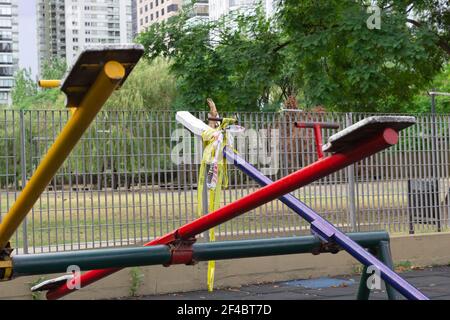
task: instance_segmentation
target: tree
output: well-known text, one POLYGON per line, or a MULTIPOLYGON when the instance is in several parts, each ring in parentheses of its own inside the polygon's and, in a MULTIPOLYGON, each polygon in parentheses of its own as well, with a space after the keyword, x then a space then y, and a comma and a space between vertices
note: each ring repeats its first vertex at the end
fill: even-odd
POLYGON ((301 76, 302 90, 307 106, 321 105, 344 111, 398 111, 404 109, 412 101, 415 94, 428 87, 433 78, 442 70, 443 62, 449 57, 445 48, 448 43, 449 9, 442 1, 407 1, 403 0, 381 1, 371 1, 380 6, 381 29, 371 29, 367 27, 372 13, 368 13, 367 1, 343 0, 285 0, 278 14, 279 20, 283 30, 289 38, 285 44, 295 47, 297 65, 297 74, 301 76), (412 20, 411 16, 417 17, 418 21, 412 20))
POLYGON ((32 98, 36 96, 38 90, 36 82, 32 79, 31 74, 31 69, 19 69, 16 73, 14 79, 14 86, 11 93, 14 107, 21 109, 28 109, 32 102, 32 98))
POLYGON ((176 86, 179 94, 175 106, 176 108, 191 109, 203 109, 207 98, 212 98, 222 110, 242 110, 251 111, 267 109, 273 104, 279 104, 281 97, 289 92, 293 84, 288 73, 282 74, 283 69, 291 55, 280 46, 282 34, 277 30, 274 19, 267 19, 261 7, 252 12, 240 12, 215 21, 204 21, 193 24, 189 19, 189 8, 182 9, 181 14, 164 22, 152 24, 147 31, 139 35, 138 42, 142 43, 146 49, 146 58, 151 61, 161 56, 171 59, 170 71, 176 78, 176 86))
MULTIPOLYGON (((29 69, 20 69, 15 73, 14 84, 12 91, 13 108, 22 109, 37 109, 60 108, 64 107, 65 99, 64 95, 59 88, 49 89, 41 89, 39 88, 36 80, 32 79, 31 72, 29 69)), ((64 75, 66 71, 66 65, 64 60, 54 59, 56 60, 49 60, 44 63, 42 71, 42 79, 61 79, 64 75)))
POLYGON ((42 79, 62 79, 64 76, 68 68, 67 69, 67 64, 65 59, 56 57, 55 58, 49 59, 45 61, 44 62, 42 67, 41 76, 42 79))
POLYGON ((394 1, 388 1, 380 1, 380 5, 387 9, 392 8, 400 12, 404 12, 411 13, 407 19, 408 24, 421 32, 427 32, 433 34, 432 38, 436 45, 448 55, 450 55, 450 7, 448 1, 444 0, 434 0, 394 1))
MULTIPOLYGON (((427 91, 435 90, 441 92, 450 92, 450 64, 447 64, 443 72, 438 74, 429 87, 429 90, 415 96, 410 108, 406 108, 402 111, 406 112, 429 113, 431 109, 431 99, 427 91)), ((450 113, 450 97, 441 97, 437 96, 436 99, 436 111, 443 113, 450 113)))
POLYGON ((123 87, 112 95, 105 106, 108 110, 170 110, 174 104, 177 95, 174 78, 169 71, 169 64, 166 59, 158 58, 151 62, 145 60, 141 60, 127 79, 123 87))

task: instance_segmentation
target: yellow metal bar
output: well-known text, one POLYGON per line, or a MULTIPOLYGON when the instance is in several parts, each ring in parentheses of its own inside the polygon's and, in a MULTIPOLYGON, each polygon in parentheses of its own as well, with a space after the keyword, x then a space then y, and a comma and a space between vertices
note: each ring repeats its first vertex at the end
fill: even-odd
POLYGON ((0 226, 0 250, 4 249, 13 234, 49 183, 91 123, 101 108, 118 85, 125 76, 125 68, 119 62, 111 61, 105 64, 97 78, 83 100, 65 126, 25 187, 9 211, 5 216, 0 226))
POLYGON ((39 80, 38 85, 42 88, 56 88, 60 87, 61 83, 61 80, 39 80))

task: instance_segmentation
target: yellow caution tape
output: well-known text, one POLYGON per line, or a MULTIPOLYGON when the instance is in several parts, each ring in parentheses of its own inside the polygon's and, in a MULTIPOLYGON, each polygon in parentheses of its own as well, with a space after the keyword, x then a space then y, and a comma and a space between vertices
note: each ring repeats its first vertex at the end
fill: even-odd
MULTIPOLYGON (((235 119, 225 118, 217 129, 208 129, 202 134, 202 138, 204 146, 204 150, 199 173, 198 184, 198 216, 202 216, 203 191, 205 182, 207 164, 217 165, 217 181, 215 181, 215 185, 209 189, 208 198, 208 212, 216 211, 220 206, 221 194, 222 188, 227 187, 228 183, 227 164, 226 160, 223 156, 223 149, 229 144, 227 132, 225 132, 225 128, 236 121, 235 119)), ((208 291, 212 292, 214 287, 215 261, 209 261, 208 266, 207 281, 208 291)), ((209 231, 209 241, 214 242, 215 240, 215 231, 213 227, 209 231)))

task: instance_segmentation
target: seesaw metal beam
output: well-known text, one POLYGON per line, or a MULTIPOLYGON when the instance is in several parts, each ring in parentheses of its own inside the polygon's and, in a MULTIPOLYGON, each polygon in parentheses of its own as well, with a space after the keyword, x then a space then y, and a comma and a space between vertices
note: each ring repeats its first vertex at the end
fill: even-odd
MULTIPOLYGON (((51 147, 9 211, 4 217, 0 225, 0 253, 3 251, 3 256, 8 255, 4 250, 8 244, 9 240, 33 206, 63 163, 94 119, 97 114, 113 92, 126 78, 143 53, 143 47, 134 45, 130 46, 123 45, 118 48, 112 46, 99 49, 89 49, 82 53, 62 85, 63 89, 67 96, 68 107, 76 107, 75 111, 51 147), (83 61, 93 55, 97 58, 96 69, 91 68, 89 73, 83 75, 83 61), (85 90, 82 94, 78 93, 74 96, 68 90, 80 77, 85 85, 85 90), (109 52, 120 52, 124 55, 131 52, 135 55, 132 61, 126 61, 127 65, 119 59, 115 60, 113 55, 109 52), (77 101, 76 105, 70 101, 77 101)), ((50 87, 58 85, 57 81, 50 81, 42 85, 50 87)))
MULTIPOLYGON (((371 152, 376 153, 384 148, 387 143, 396 144, 398 140, 398 131, 408 127, 415 123, 414 117, 379 116, 367 118, 339 132, 331 137, 324 149, 336 153, 275 182, 266 177, 253 166, 240 157, 232 150, 225 148, 224 153, 225 158, 264 188, 245 197, 252 205, 268 196, 261 193, 261 199, 256 198, 258 192, 268 188, 272 190, 278 183, 295 184, 294 188, 287 192, 288 187, 284 188, 285 193, 278 199, 311 224, 311 230, 326 242, 337 243, 365 266, 375 266, 380 272, 383 279, 402 294, 409 299, 429 299, 397 274, 388 266, 382 263, 309 207, 290 194, 285 194, 312 182, 332 172, 326 173, 327 169, 334 171, 351 164, 347 161, 356 162, 359 157, 366 157, 371 152)), ((190 113, 180 113, 177 119, 193 132, 205 130, 206 126, 195 122, 190 113)), ((189 226, 180 228, 178 232, 179 237, 189 236, 189 226)))
MULTIPOLYGON (((14 277, 49 274, 54 273, 65 273, 70 265, 76 265, 82 270, 91 270, 100 268, 127 267, 155 265, 166 265, 170 263, 173 255, 177 254, 176 250, 167 245, 156 245, 158 246, 98 249, 53 253, 18 255, 12 257, 14 273, 14 277)), ((303 236, 301 237, 284 237, 268 239, 240 240, 193 244, 192 249, 184 258, 178 260, 176 264, 193 264, 201 261, 220 260, 306 253, 311 253, 321 247, 321 241, 313 236, 303 236)), ((347 235, 363 247, 378 250, 381 242, 389 242, 389 236, 387 232, 374 232, 372 233, 351 233, 347 235)))
MULTIPOLYGON (((197 235, 238 216, 295 190, 376 153, 396 144, 398 140, 398 132, 390 128, 384 128, 364 141, 355 144, 353 149, 331 155, 320 160, 250 194, 217 210, 199 218, 169 233, 146 244, 143 246, 150 246, 162 244, 174 244, 191 240, 197 235)), ((107 268, 109 269, 93 270, 83 274, 80 278, 81 287, 84 287, 120 270, 120 268, 107 268)), ((311 226, 318 235, 325 239, 335 236, 335 229, 317 219, 311 226)), ((64 284, 47 292, 47 299, 58 299, 74 291, 64 284)), ((409 298, 428 299, 416 289, 408 284, 407 291, 413 292, 409 298)), ((186 119, 188 129, 193 122, 197 121, 199 128, 210 128, 205 124, 201 125, 200 120, 192 116, 186 119)), ((393 275, 388 271, 385 272, 394 278, 400 276, 393 275)), ((367 264, 371 261, 364 255, 367 264)), ((350 253, 356 248, 349 247, 350 253)), ((341 237, 336 237, 337 243, 341 237)))
MULTIPOLYGON (((387 266, 368 252, 362 247, 348 236, 335 227, 333 225, 291 194, 287 194, 278 199, 311 224, 312 231, 325 241, 329 243, 335 243, 345 250, 366 267, 373 265, 380 271, 382 279, 407 298, 417 300, 427 300, 427 297, 392 270, 392 266, 387 266)), ((261 186, 266 186, 274 183, 269 178, 265 176, 254 167, 238 156, 234 151, 227 148, 224 152, 227 159, 233 162, 235 166, 253 179, 261 186)), ((384 246, 382 254, 387 254, 384 246)))
POLYGON ((39 86, 40 87, 46 89, 59 88, 61 85, 62 80, 39 80, 38 84, 39 86))

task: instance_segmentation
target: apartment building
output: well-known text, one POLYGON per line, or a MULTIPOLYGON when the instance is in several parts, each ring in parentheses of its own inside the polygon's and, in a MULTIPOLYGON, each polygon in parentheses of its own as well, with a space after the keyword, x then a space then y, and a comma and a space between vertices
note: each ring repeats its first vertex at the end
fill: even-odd
POLYGON ((156 22, 160 22, 166 20, 171 17, 177 14, 181 8, 184 0, 137 0, 137 14, 138 32, 145 31, 147 27, 156 22))
POLYGON ((37 0, 38 48, 39 68, 41 69, 46 60, 51 59, 56 57, 65 59, 68 65, 72 64, 73 60, 86 45, 106 43, 124 43, 131 42, 133 38, 133 0, 37 0))
POLYGON ((139 0, 132 0, 131 8, 132 12, 132 38, 135 38, 138 33, 138 18, 137 11, 138 13, 137 5, 137 1, 139 0))
POLYGON ((209 0, 209 18, 212 20, 216 20, 225 15, 229 14, 233 12, 240 11, 253 10, 256 5, 261 4, 265 11, 268 17, 274 13, 277 0, 209 0))
POLYGON ((11 96, 11 89, 14 84, 14 74, 18 66, 18 48, 19 44, 18 29, 18 5, 17 0, 2 0, 0 3, 0 105, 10 105, 12 101, 11 96))

